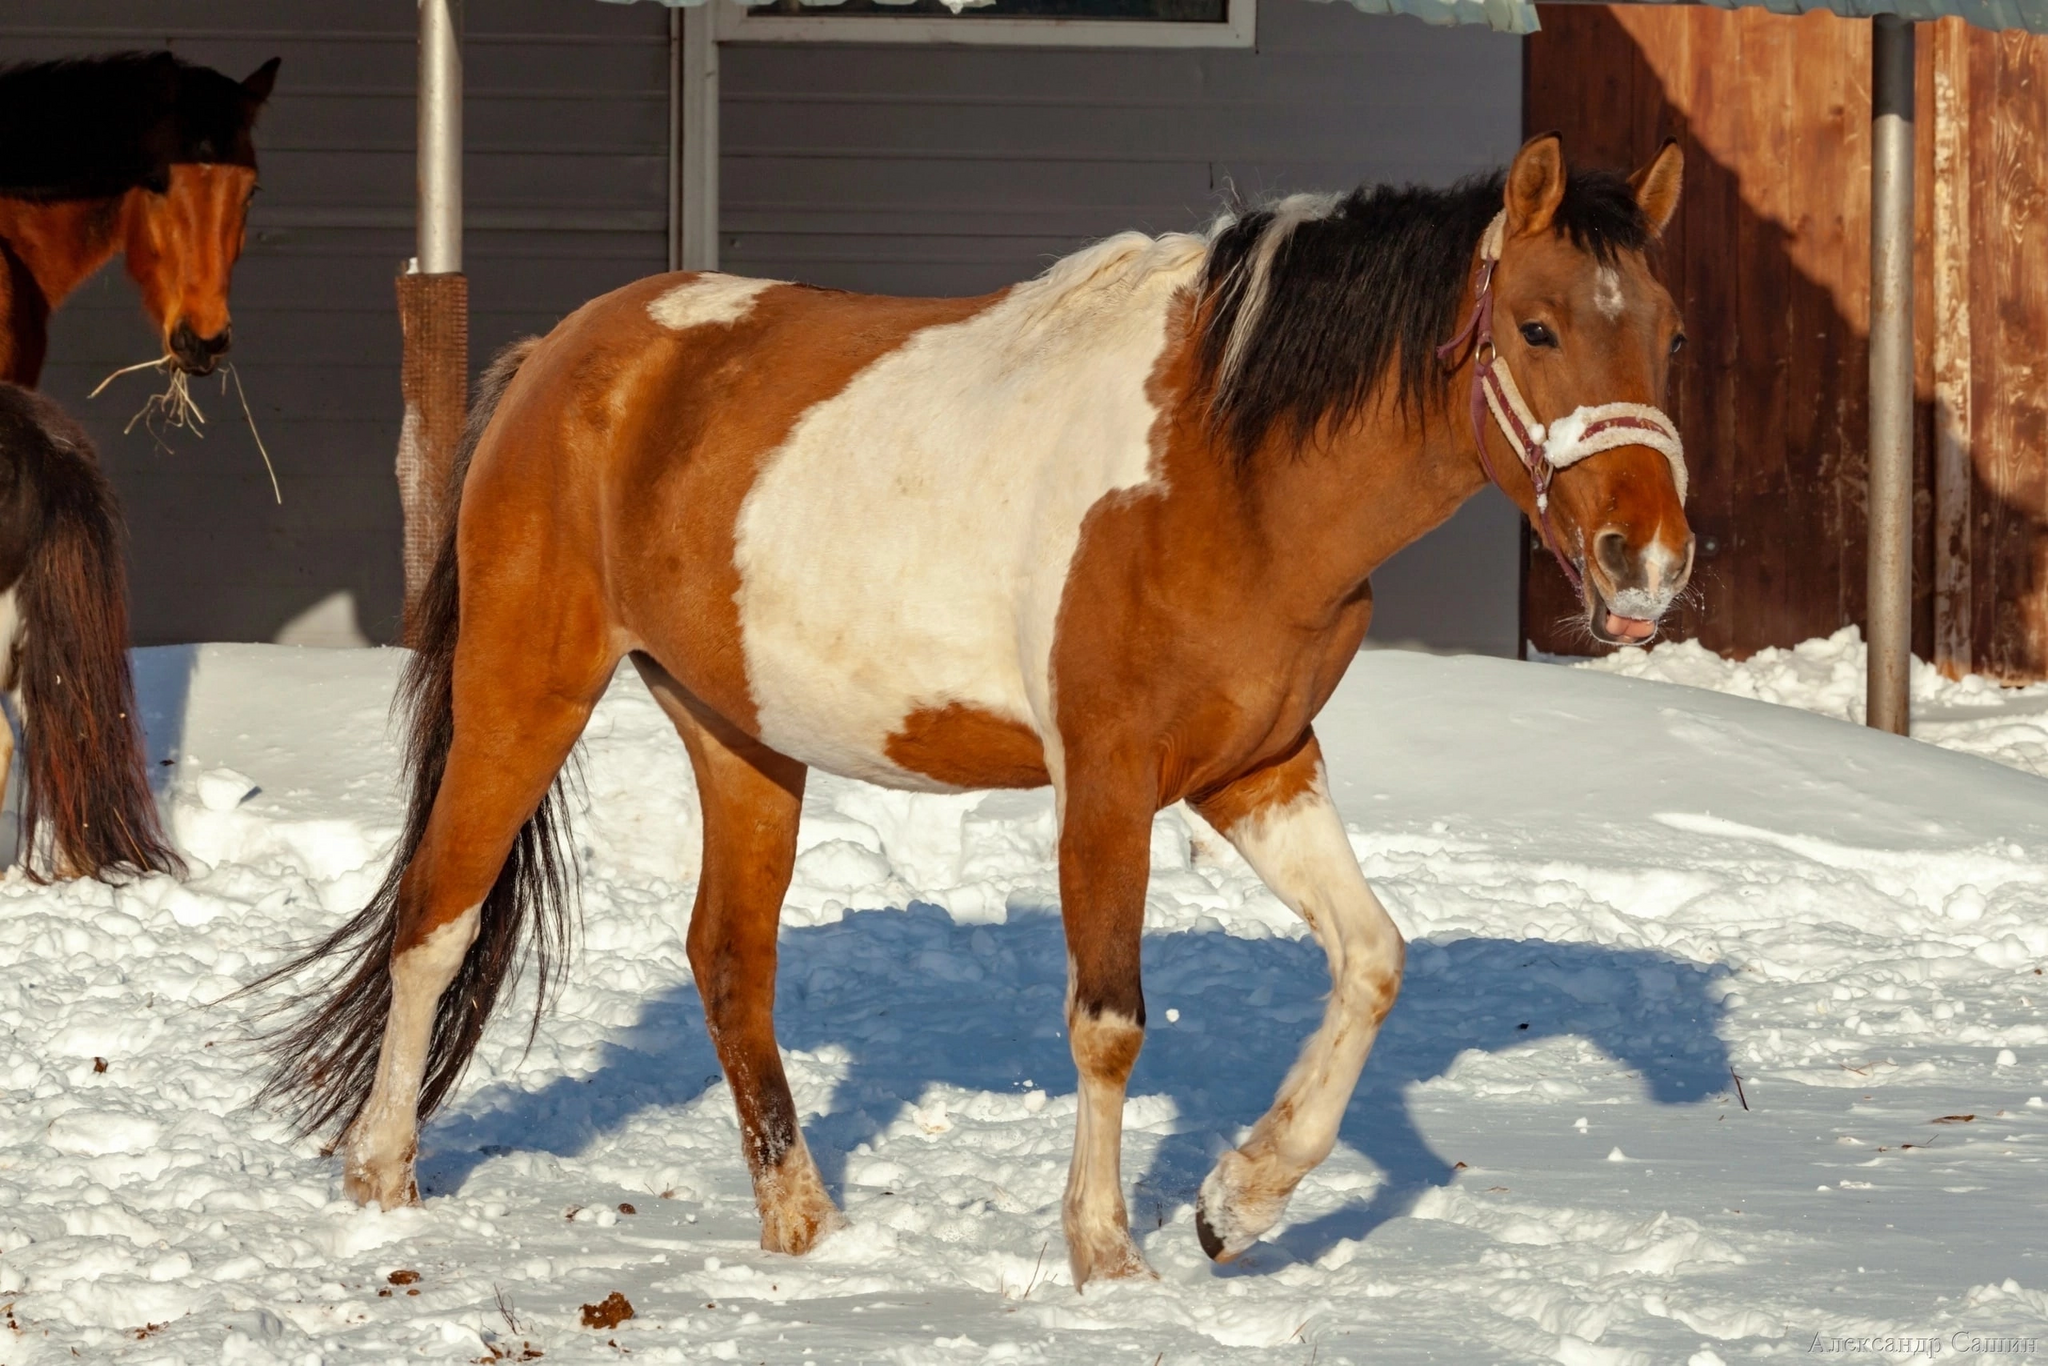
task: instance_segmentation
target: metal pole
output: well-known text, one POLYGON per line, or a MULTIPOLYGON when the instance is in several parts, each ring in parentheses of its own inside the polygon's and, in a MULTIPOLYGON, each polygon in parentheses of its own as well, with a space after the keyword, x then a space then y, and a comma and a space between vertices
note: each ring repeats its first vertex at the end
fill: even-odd
POLYGON ((712 2, 682 10, 682 40, 679 107, 681 152, 678 162, 681 225, 679 233, 679 268, 701 272, 718 269, 719 109, 719 65, 712 2))
POLYGON ((395 283, 402 340, 401 392, 404 405, 396 467, 404 524, 405 634, 413 639, 421 596, 439 552, 449 506, 450 474, 464 424, 468 357, 467 279, 462 273, 462 151, 461 0, 419 0, 419 56, 417 130, 417 254, 395 283))
POLYGON ((684 33, 681 9, 671 7, 668 12, 669 33, 668 72, 668 158, 667 269, 672 272, 682 269, 683 249, 683 217, 685 210, 683 190, 683 125, 684 33))
POLYGON ((1873 728, 1906 735, 1910 717, 1909 680, 1911 638, 1912 460, 1914 400, 1913 297, 1914 25, 1892 13, 1873 18, 1868 534, 1867 723, 1873 728))
POLYGON ((426 275, 462 271, 462 113, 463 95, 460 38, 462 0, 419 0, 419 71, 417 151, 418 202, 417 271, 426 275))

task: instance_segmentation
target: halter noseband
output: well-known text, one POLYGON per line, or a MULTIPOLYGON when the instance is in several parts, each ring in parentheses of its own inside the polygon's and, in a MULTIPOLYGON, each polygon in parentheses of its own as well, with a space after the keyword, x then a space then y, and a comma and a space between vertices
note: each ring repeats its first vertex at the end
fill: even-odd
POLYGON ((1566 552, 1548 514, 1548 490, 1555 472, 1603 451, 1631 445, 1644 446, 1662 453, 1669 461, 1680 503, 1685 499, 1688 484, 1682 444, 1674 423, 1662 410, 1646 404, 1614 403, 1581 407, 1547 425, 1533 415, 1504 360, 1499 360, 1492 333, 1493 276, 1500 259, 1505 231, 1505 211, 1494 217, 1482 237, 1474 309, 1464 329, 1436 351, 1439 360, 1450 361, 1470 340, 1474 362, 1469 414, 1481 461, 1490 480, 1500 485, 1483 433, 1487 413, 1525 468, 1534 490, 1538 532, 1577 594, 1584 595, 1581 573, 1566 552))

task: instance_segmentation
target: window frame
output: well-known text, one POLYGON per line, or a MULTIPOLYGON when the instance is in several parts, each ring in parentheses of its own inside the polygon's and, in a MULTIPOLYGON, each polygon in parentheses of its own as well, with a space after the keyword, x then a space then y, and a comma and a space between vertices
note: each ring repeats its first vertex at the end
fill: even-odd
POLYGON ((712 13, 713 34, 717 43, 795 43, 1126 48, 1250 48, 1255 47, 1257 0, 1226 0, 1226 19, 1220 23, 1205 22, 1055 18, 889 18, 865 15, 831 16, 827 5, 814 15, 761 14, 731 0, 705 0, 712 13))

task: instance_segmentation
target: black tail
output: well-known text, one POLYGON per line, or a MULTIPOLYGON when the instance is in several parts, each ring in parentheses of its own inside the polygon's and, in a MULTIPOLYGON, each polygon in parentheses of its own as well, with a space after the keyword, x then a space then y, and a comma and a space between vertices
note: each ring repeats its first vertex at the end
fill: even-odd
POLYGON ((11 385, 0 385, 0 538, 8 542, 0 556, 16 597, 19 624, 4 670, 21 704, 26 788, 21 824, 21 862, 30 878, 183 872, 183 864, 168 844, 149 785, 129 661, 125 576, 118 505, 82 429, 48 399, 11 385))
MULTIPOLYGON (((332 934, 249 988, 260 990, 327 959, 340 960, 325 987, 325 1002, 269 1041, 275 1068, 262 1096, 297 1113, 302 1132, 344 1133, 370 1095, 390 1002, 389 962, 400 914, 402 880, 422 841, 453 740, 452 677, 460 621, 454 515, 468 463, 499 400, 537 339, 527 338, 502 350, 482 375, 452 476, 447 530, 414 618, 417 639, 395 703, 407 719, 405 762, 410 791, 405 827, 388 874, 368 905, 332 934)), ((529 937, 540 978, 533 1025, 537 1029, 569 938, 576 883, 563 780, 559 779, 518 834, 494 885, 481 906, 479 934, 438 1008, 419 1106, 422 1120, 432 1113, 460 1079, 504 987, 516 978, 529 937)))

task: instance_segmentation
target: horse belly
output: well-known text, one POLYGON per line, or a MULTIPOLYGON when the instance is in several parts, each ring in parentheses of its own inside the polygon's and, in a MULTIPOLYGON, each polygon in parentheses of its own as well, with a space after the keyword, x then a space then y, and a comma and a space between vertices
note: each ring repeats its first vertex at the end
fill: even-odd
POLYGON ((916 602, 898 604, 830 590, 830 563, 792 563, 792 573, 742 575, 742 633, 758 734, 770 746, 808 765, 888 786, 935 790, 1027 785, 1045 782, 1043 750, 1014 647, 966 617, 970 601, 995 621, 999 606, 980 593, 954 600, 945 611, 920 614, 916 602))

